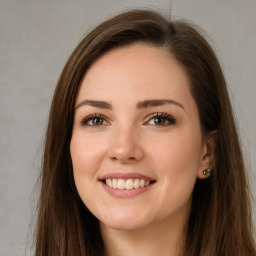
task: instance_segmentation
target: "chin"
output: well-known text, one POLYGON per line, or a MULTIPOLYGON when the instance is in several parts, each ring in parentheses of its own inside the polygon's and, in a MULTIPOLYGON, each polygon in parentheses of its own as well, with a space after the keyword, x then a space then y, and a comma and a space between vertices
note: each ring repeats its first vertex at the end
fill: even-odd
POLYGON ((145 218, 145 215, 143 218, 142 214, 137 214, 139 213, 134 214, 130 214, 124 213, 125 214, 120 214, 114 213, 116 214, 113 214, 107 218, 102 218, 104 219, 100 220, 101 225, 103 225, 116 230, 129 231, 137 230, 146 227, 149 223, 150 221, 145 218))
POLYGON ((133 231, 145 228, 145 224, 139 223, 130 223, 127 221, 125 222, 112 222, 106 223, 100 222, 101 227, 102 225, 115 230, 122 231, 133 231))

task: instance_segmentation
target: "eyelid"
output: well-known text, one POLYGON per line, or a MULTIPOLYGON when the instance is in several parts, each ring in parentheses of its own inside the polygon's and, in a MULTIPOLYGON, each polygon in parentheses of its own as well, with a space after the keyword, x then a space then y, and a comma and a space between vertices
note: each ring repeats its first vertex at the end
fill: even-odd
MULTIPOLYGON (((80 122, 80 125, 84 127, 85 126, 92 128, 96 127, 105 126, 110 124, 110 121, 108 117, 103 114, 99 113, 92 113, 94 114, 90 114, 85 117, 82 118, 80 122), (91 125, 87 123, 90 122, 88 121, 99 118, 97 119, 103 119, 103 121, 107 122, 107 124, 97 125, 91 125)), ((169 113, 163 112, 156 112, 149 115, 145 118, 144 125, 147 125, 150 120, 154 118, 164 118, 167 122, 168 120, 168 124, 164 124, 160 125, 154 124, 157 126, 165 126, 172 125, 176 123, 176 119, 171 115, 169 113)), ((151 125, 153 125, 152 123, 151 125)))
MULTIPOLYGON (((104 115, 99 113, 95 113, 88 115, 81 120, 80 123, 81 126, 85 126, 89 127, 98 126, 96 125, 89 125, 87 124, 90 120, 98 118, 100 119, 104 119, 104 121, 107 121, 105 122, 110 123, 108 118, 104 115)), ((102 124, 101 126, 103 126, 102 124)))
POLYGON ((176 123, 176 119, 171 115, 169 113, 163 112, 156 112, 154 113, 153 113, 149 115, 146 118, 146 122, 145 120, 144 124, 149 122, 151 119, 155 118, 160 117, 164 118, 169 121, 169 124, 161 125, 158 126, 165 126, 172 125, 176 123))

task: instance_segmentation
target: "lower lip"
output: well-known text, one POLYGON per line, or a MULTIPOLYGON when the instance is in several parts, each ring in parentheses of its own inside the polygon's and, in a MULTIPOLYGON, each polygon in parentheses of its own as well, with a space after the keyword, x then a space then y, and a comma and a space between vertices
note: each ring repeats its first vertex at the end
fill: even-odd
POLYGON ((112 188, 108 186, 103 182, 101 182, 104 189, 111 195, 118 198, 129 198, 137 196, 147 191, 152 187, 154 183, 144 187, 135 189, 128 190, 124 189, 120 189, 112 188))

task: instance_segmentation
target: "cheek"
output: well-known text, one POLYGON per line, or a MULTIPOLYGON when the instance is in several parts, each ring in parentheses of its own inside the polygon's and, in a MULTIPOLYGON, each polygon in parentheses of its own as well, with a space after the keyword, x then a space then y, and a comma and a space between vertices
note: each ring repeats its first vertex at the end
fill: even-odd
POLYGON ((73 166, 74 174, 78 173, 86 175, 91 173, 92 172, 96 171, 97 167, 97 166, 100 162, 99 160, 103 158, 104 156, 105 148, 101 145, 104 145, 104 143, 99 142, 96 140, 87 139, 82 136, 74 135, 71 140, 70 147, 70 152, 73 166))
POLYGON ((177 216, 184 216, 184 213, 189 213, 191 206, 192 195, 196 180, 197 174, 197 165, 194 161, 194 165, 190 162, 194 160, 188 156, 184 156, 183 148, 177 149, 177 147, 173 148, 169 147, 168 153, 166 150, 163 155, 159 155, 159 161, 156 168, 158 172, 159 178, 158 176, 159 185, 157 194, 159 195, 155 204, 156 209, 161 209, 161 214, 163 218, 173 214, 177 216))
POLYGON ((155 159, 152 165, 157 172, 159 177, 158 178, 161 183, 161 189, 163 193, 162 203, 167 208, 184 204, 185 205, 190 199, 192 194, 200 164, 201 142, 200 137, 194 138, 190 133, 180 134, 175 134, 175 136, 171 136, 160 143, 155 143, 154 149, 151 149, 151 159, 155 159), (169 200, 173 204, 164 204, 163 202, 169 202, 169 200))
POLYGON ((98 178, 97 173, 100 168, 100 164, 104 157, 104 153, 103 153, 105 149, 101 147, 102 143, 98 143, 95 141, 88 140, 83 137, 85 136, 79 136, 75 134, 71 140, 70 147, 70 151, 72 162, 73 168, 73 172, 75 184, 78 192, 83 201, 85 202, 87 201, 86 196, 91 194, 90 192, 97 181, 98 183, 98 178))
POLYGON ((155 159, 156 164, 158 164, 158 167, 161 167, 163 172, 167 175, 178 174, 183 174, 187 172, 189 173, 193 173, 198 170, 201 160, 201 140, 199 136, 194 135, 190 133, 185 133, 180 134, 176 133, 166 137, 158 141, 154 141, 154 146, 148 147, 150 150, 149 154, 150 154, 152 159, 155 159))
POLYGON ((98 181, 97 172, 100 167, 100 159, 102 158, 103 152, 102 154, 103 149, 99 147, 100 143, 94 143, 91 141, 84 138, 84 136, 78 136, 78 134, 73 134, 70 144, 70 152, 72 161, 73 169, 74 180, 76 188, 80 197, 84 203, 87 207, 93 205, 93 198, 90 196, 95 193, 94 189, 95 185, 98 181))

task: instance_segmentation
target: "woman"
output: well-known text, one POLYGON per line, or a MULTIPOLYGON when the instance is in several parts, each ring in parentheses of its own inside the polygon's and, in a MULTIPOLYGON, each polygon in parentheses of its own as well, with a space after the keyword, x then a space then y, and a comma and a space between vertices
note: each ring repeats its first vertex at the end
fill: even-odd
POLYGON ((212 50, 206 41, 193 26, 181 21, 169 21, 157 13, 149 11, 131 11, 115 17, 101 24, 85 37, 72 54, 62 72, 53 98, 46 137, 41 179, 42 181, 36 235, 36 255, 87 255, 189 255, 200 256, 256 255, 252 231, 249 196, 244 164, 225 81, 219 64, 212 50))

